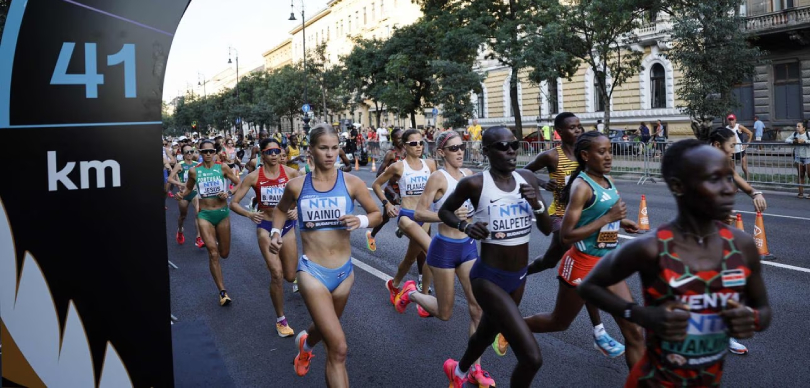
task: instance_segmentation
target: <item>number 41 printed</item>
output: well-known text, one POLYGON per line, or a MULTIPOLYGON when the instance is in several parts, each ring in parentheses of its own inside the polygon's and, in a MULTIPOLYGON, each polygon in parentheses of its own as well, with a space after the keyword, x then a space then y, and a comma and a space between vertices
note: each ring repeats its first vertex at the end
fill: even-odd
MULTIPOLYGON (((64 42, 61 49, 50 83, 52 85, 85 85, 86 93, 86 98, 98 98, 98 85, 104 85, 104 75, 97 72, 97 43, 84 43, 85 53, 85 74, 67 74, 67 69, 75 47, 76 43, 72 42, 64 42)), ((124 86, 126 98, 136 98, 135 44, 124 44, 120 51, 107 57, 107 66, 112 66, 124 63, 124 86)))

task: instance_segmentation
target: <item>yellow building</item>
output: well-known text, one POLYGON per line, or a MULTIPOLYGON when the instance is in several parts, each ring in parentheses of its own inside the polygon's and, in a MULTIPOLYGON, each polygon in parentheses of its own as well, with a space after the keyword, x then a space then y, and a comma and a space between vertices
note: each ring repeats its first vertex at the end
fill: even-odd
POLYGON ((265 68, 268 72, 292 63, 292 39, 288 38, 275 47, 263 53, 265 68))

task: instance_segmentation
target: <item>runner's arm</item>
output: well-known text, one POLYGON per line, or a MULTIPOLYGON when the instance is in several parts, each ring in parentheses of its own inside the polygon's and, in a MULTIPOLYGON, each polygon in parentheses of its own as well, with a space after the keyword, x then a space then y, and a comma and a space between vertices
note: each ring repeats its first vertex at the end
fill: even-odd
POLYGON ((241 183, 234 194, 229 206, 232 211, 242 216, 246 217, 250 217, 252 212, 249 211, 240 205, 240 203, 247 193, 253 186, 255 184, 258 173, 249 173, 241 183))
POLYGON ((390 151, 387 151, 384 157, 379 169, 377 171, 376 176, 378 177, 384 172, 386 168, 383 166, 389 166, 390 163, 394 160, 395 156, 394 152, 390 151))
POLYGON ((374 202, 364 182, 358 177, 351 175, 345 175, 350 185, 352 192, 352 196, 363 208, 365 210, 368 221, 366 228, 373 228, 380 224, 382 220, 381 212, 374 202))
POLYGON ((235 185, 239 185, 240 181, 239 182, 239 178, 234 171, 234 170, 229 167, 224 162, 221 166, 223 173, 224 176, 228 179, 235 185))
POLYGON ((456 209, 460 208, 466 200, 470 200, 474 204, 478 204, 483 184, 483 176, 480 174, 461 178, 456 188, 448 197, 438 212, 440 218, 446 225, 464 232, 473 238, 478 240, 486 238, 489 234, 487 227, 487 223, 481 222, 475 222, 471 224, 465 220, 461 220, 455 213, 456 209), (473 195, 470 193, 478 193, 473 195))
POLYGON ((185 186, 181 186, 181 198, 186 196, 188 194, 193 192, 196 181, 196 167, 189 169, 188 178, 186 182, 185 186))
POLYGON ((587 183, 580 179, 576 179, 572 184, 569 202, 567 206, 560 231, 560 238, 562 243, 566 245, 571 245, 586 238, 591 235, 598 232, 601 228, 613 221, 621 220, 623 217, 616 219, 612 219, 618 211, 617 207, 620 207, 622 203, 620 198, 608 212, 599 218, 585 225, 575 228, 575 225, 579 222, 584 206, 593 194, 593 191, 587 183))
POLYGON ((430 175, 424 190, 418 201, 414 215, 415 220, 419 222, 431 222, 429 223, 441 222, 437 212, 430 210, 432 204, 439 190, 446 190, 446 180, 443 173, 439 172, 435 172, 430 175))
MULTIPOLYGON (((548 208, 543 199, 539 189, 539 179, 531 172, 527 170, 518 170, 518 172, 528 183, 534 190, 538 204, 542 206, 543 211, 539 215, 535 214, 536 225, 539 231, 540 231, 547 236, 552 232, 551 217, 547 210, 548 208)), ((534 200, 532 199, 529 203, 533 205, 534 200)), ((540 207, 536 208, 535 210, 540 209, 540 207)))
MULTIPOLYGON (((303 178, 299 177, 291 181, 287 184, 280 200, 273 212, 272 220, 275 230, 275 225, 284 225, 287 219, 287 212, 293 205, 300 194, 303 183, 303 178)), ((271 243, 269 249, 272 254, 277 254, 281 248, 282 240, 280 233, 271 233, 271 243)))
POLYGON ((182 164, 178 162, 172 170, 168 178, 168 182, 175 185, 179 187, 183 185, 183 183, 178 180, 177 177, 179 170, 182 170, 182 164))
POLYGON ((345 151, 341 148, 340 150, 339 148, 339 156, 341 160, 341 162, 345 165, 341 168, 344 172, 348 172, 352 170, 352 167, 351 162, 346 155, 345 151))
POLYGON ((381 202, 387 200, 385 196, 382 188, 382 184, 389 181, 392 178, 401 176, 402 163, 398 162, 385 169, 385 170, 382 174, 378 176, 372 184, 372 189, 377 197, 381 202))
POLYGON ((762 277, 761 268, 761 260, 758 250, 752 237, 743 231, 737 230, 732 230, 735 235, 735 242, 740 240, 741 249, 746 261, 747 265, 751 272, 746 283, 745 290, 746 299, 744 304, 749 307, 758 311, 758 321, 755 326, 755 331, 761 331, 767 329, 771 323, 772 315, 772 311, 770 306, 764 281, 762 277))

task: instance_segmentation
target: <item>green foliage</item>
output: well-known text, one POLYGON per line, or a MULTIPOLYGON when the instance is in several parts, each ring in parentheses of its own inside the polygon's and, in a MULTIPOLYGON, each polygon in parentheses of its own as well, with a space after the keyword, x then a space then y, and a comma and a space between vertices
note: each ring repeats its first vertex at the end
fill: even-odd
POLYGON ((671 34, 673 48, 666 54, 682 72, 682 77, 679 83, 678 94, 685 104, 680 109, 692 119, 692 131, 698 139, 707 139, 714 118, 724 116, 738 105, 732 94, 733 87, 742 80, 749 79, 754 75, 756 65, 762 62, 763 51, 750 44, 744 31, 744 20, 735 12, 741 0, 678 0, 666 3, 668 7, 666 11, 671 14, 672 29, 671 34))
POLYGON ((352 103, 362 103, 368 100, 376 110, 376 125, 380 126, 380 115, 386 106, 382 100, 387 88, 386 68, 387 58, 383 49, 384 41, 376 39, 368 40, 360 39, 355 41, 355 46, 349 54, 341 59, 345 69, 344 87, 352 96, 352 103))
POLYGON ((10 5, 11 0, 0 0, 0 41, 2 41, 2 37, 6 20, 10 5))

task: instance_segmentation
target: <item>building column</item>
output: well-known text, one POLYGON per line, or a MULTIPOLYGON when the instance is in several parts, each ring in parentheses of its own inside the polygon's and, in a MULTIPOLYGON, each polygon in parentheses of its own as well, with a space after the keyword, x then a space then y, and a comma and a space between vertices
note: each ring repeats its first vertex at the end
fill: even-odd
POLYGON ((758 65, 756 68, 753 82, 754 96, 754 112, 765 125, 767 128, 771 128, 771 109, 772 93, 771 89, 772 81, 771 69, 770 65, 758 65))

